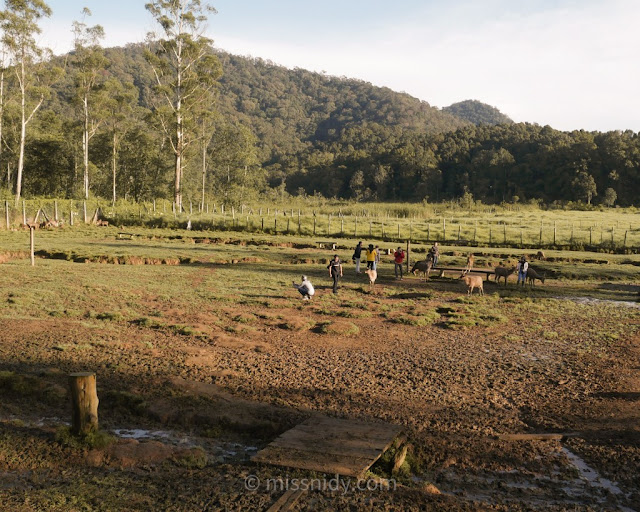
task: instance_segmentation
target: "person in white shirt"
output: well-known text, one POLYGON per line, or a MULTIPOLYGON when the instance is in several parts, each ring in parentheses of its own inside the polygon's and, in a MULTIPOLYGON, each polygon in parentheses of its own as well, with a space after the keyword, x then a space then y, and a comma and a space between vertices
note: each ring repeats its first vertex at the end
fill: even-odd
POLYGON ((297 288, 301 295, 303 296, 303 300, 310 300, 315 293, 314 287, 308 279, 306 275, 302 275, 302 283, 298 285, 294 281, 293 284, 295 288, 297 288))
POLYGON ((527 274, 528 266, 528 262, 527 262, 525 257, 523 255, 517 266, 517 284, 519 284, 521 280, 524 287, 525 283, 527 274))

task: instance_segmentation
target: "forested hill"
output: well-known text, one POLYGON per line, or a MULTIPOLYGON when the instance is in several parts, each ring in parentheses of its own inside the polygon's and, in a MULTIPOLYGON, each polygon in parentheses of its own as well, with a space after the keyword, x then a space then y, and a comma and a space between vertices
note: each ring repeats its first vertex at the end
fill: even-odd
POLYGON ((261 160, 267 165, 276 164, 283 154, 298 154, 312 144, 337 140, 344 129, 364 123, 374 123, 392 128, 396 127, 418 133, 440 133, 454 130, 470 123, 438 109, 405 93, 399 93, 387 88, 376 87, 364 81, 328 76, 298 68, 292 70, 258 59, 236 56, 220 52, 219 56, 224 71, 217 108, 225 118, 237 121, 252 128, 263 150, 261 160))
MULTIPOLYGON (((550 127, 514 122, 492 107, 473 101, 464 101, 441 110, 410 96, 357 80, 281 67, 259 59, 240 57, 218 52, 224 73, 210 110, 216 114, 209 125, 200 125, 207 136, 205 194, 236 205, 258 195, 313 194, 359 200, 436 201, 470 197, 491 203, 531 200, 629 205, 638 203, 638 181, 640 177, 640 138, 635 132, 561 132, 550 127)), ((100 88, 111 101, 103 101, 89 146, 91 194, 111 198, 114 179, 117 195, 142 199, 171 197, 174 155, 163 131, 151 111, 152 69, 144 58, 142 44, 103 50, 110 64, 100 71, 100 88)), ((82 182, 82 109, 77 97, 78 70, 71 55, 56 58, 65 72, 30 125, 25 155, 24 193, 64 197, 80 197, 82 182)), ((13 185, 19 122, 15 93, 6 103, 2 139, 7 150, 0 159, 2 185, 13 185)), ((197 202, 202 196, 202 144, 193 125, 183 180, 185 198, 197 202)), ((9 83, 8 90, 16 90, 16 83, 9 83)))
POLYGON ((447 112, 459 118, 470 122, 476 125, 487 124, 491 125, 504 124, 513 124, 513 120, 501 112, 496 108, 476 100, 465 100, 443 108, 443 111, 447 112))

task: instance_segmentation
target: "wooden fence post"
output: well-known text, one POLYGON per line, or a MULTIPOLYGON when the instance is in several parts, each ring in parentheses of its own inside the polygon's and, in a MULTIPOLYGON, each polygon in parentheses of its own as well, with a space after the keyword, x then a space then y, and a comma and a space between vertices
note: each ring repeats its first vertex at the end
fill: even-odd
POLYGON ((10 228, 10 214, 9 205, 8 201, 5 200, 5 213, 6 229, 9 230, 10 228))
POLYGON ((93 372, 78 372, 69 375, 69 383, 71 391, 72 405, 72 432, 77 435, 87 433, 98 430, 98 406, 99 402, 97 394, 96 379, 96 374, 93 372))
POLYGON ((554 220, 553 238, 553 243, 555 247, 556 244, 556 238, 557 232, 556 221, 554 220))
POLYGON ((443 216, 443 243, 446 239, 446 220, 443 216))
POLYGON ((406 254, 407 262, 406 261, 407 269, 407 273, 409 272, 410 266, 410 249, 411 239, 408 239, 407 242, 407 250, 406 254))
POLYGON ((58 205, 57 200, 54 200, 54 221, 57 223, 59 219, 58 216, 58 205))
POLYGON ((30 225, 30 253, 31 265, 35 267, 35 251, 34 253, 35 245, 35 227, 34 225, 30 225))
POLYGON ((69 208, 70 226, 73 226, 73 201, 70 201, 69 208))
POLYGON ((86 205, 86 201, 83 201, 83 223, 86 224, 87 224, 87 220, 86 205))

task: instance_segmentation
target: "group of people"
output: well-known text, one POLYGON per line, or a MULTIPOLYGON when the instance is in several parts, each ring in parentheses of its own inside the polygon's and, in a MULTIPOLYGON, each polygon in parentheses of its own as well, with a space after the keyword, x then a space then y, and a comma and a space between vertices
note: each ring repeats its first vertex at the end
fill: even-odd
MULTIPOLYGON (((366 269, 377 270, 381 258, 379 246, 371 244, 364 250, 361 240, 355 247, 352 257, 352 261, 355 265, 355 270, 356 274, 362 274, 361 262, 366 262, 366 269)), ((339 257, 336 253, 327 266, 328 271, 333 283, 333 293, 337 294, 339 280, 343 277, 343 266, 339 257)), ((404 250, 399 246, 394 252, 394 269, 395 277, 398 281, 403 279, 403 266, 406 255, 404 250)), ((303 275, 301 284, 293 283, 294 287, 300 292, 304 300, 310 300, 315 293, 313 286, 306 275, 303 275)), ((437 241, 430 250, 434 261, 434 267, 439 255, 439 250, 437 241)))

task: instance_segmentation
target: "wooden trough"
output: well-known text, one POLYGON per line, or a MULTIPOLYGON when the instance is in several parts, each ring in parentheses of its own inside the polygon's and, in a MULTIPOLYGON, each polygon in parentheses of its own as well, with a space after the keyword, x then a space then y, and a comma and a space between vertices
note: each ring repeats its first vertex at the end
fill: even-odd
POLYGON ((311 417, 295 427, 285 432, 253 457, 252 461, 280 466, 315 471, 335 475, 360 478, 392 444, 402 430, 400 426, 383 423, 373 423, 324 417, 311 417))

